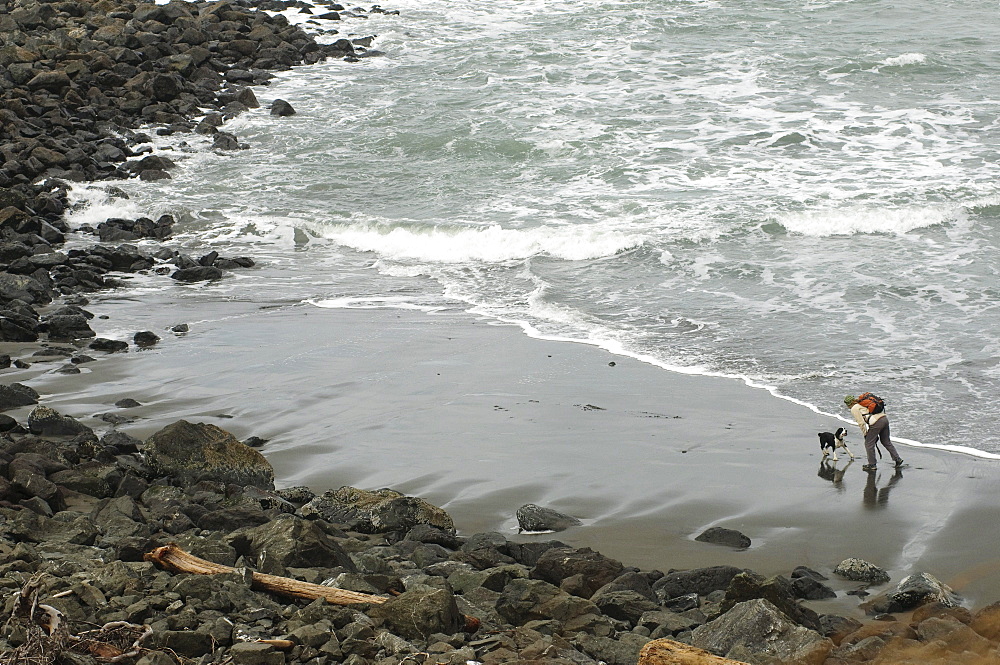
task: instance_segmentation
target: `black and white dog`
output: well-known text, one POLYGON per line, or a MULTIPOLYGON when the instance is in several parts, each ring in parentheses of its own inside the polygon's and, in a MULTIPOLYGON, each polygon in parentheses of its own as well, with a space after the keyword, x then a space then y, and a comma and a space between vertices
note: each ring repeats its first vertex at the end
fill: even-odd
POLYGON ((818 433, 820 447, 823 454, 823 459, 832 453, 832 461, 838 461, 837 454, 837 449, 841 448, 850 456, 851 461, 856 458, 847 447, 845 440, 847 430, 842 427, 837 429, 835 433, 827 432, 822 432, 818 433))

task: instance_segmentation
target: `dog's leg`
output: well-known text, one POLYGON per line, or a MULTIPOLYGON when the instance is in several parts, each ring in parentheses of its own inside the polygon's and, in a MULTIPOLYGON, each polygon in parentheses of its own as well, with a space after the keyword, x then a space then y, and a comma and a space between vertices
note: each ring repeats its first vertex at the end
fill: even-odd
POLYGON ((854 454, 849 450, 845 442, 842 446, 845 451, 850 456, 851 460, 854 460, 855 458, 854 454))

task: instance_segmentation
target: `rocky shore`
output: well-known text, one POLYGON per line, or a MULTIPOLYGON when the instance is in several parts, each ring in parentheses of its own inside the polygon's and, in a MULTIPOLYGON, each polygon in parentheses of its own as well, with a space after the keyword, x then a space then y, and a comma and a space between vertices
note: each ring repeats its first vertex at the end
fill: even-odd
MULTIPOLYGON (((23 423, 0 412, 0 584, 6 597, 0 641, 1 663, 210 663, 271 664, 532 663, 612 664, 689 662, 808 663, 1000 663, 1000 604, 970 611, 956 594, 929 574, 915 573, 898 581, 847 551, 835 574, 856 583, 870 621, 817 612, 834 592, 818 572, 802 566, 770 578, 733 565, 685 570, 645 570, 542 535, 515 541, 495 532, 462 535, 445 510, 395 491, 345 487, 319 494, 306 487, 275 489, 274 471, 253 440, 242 442, 219 427, 180 420, 140 442, 118 427, 128 421, 106 413, 107 431, 100 433, 46 406, 28 384, 0 381, 0 411, 31 409, 23 423), (227 571, 210 574, 166 568, 156 553, 169 544, 227 571), (342 592, 315 596, 315 586, 342 592)), ((266 84, 274 71, 331 57, 351 61, 377 54, 369 37, 318 43, 313 35, 263 11, 293 8, 316 17, 317 29, 381 10, 295 2, 49 2, 0 0, 0 152, 0 341, 35 345, 30 355, 0 356, 2 366, 26 367, 39 359, 65 359, 58 372, 74 373, 103 354, 156 345, 156 333, 137 330, 130 341, 96 338, 86 293, 124 287, 127 272, 189 282, 222 279, 228 271, 254 267, 248 257, 192 256, 155 243, 171 238, 173 218, 109 219, 93 228, 70 229, 66 223, 68 182, 170 178, 171 160, 151 153, 150 134, 194 133, 211 136, 213 150, 239 150, 239 138, 221 129, 227 119, 258 105, 252 86, 266 84), (64 249, 70 234, 83 241, 64 249)), ((557 531, 579 523, 575 518, 528 504, 516 516, 525 531, 557 531)), ((708 547, 747 547, 744 534, 717 528, 698 537, 708 547)), ((273 115, 293 114, 290 105, 274 103, 273 115)))

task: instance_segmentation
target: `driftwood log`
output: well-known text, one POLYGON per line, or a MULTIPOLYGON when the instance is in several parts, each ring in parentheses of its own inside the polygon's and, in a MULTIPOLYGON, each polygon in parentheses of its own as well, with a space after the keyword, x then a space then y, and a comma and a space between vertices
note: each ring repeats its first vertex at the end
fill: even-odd
POLYGON ((638 665, 748 665, 742 661, 738 661, 716 656, 702 649, 666 638, 661 638, 648 643, 640 650, 638 665))
MULTIPOLYGON (((304 582, 285 577, 253 572, 251 588, 290 597, 312 600, 322 598, 331 604, 346 605, 365 603, 378 604, 386 602, 389 598, 304 582)), ((236 572, 238 569, 205 560, 190 554, 173 543, 156 549, 145 554, 144 559, 169 571, 176 572, 210 575, 236 572)))

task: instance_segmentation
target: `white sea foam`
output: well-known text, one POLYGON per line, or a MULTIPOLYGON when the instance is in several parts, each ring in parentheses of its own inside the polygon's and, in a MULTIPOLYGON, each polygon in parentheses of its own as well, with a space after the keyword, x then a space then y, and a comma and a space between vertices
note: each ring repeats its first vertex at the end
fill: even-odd
POLYGON ((567 260, 584 260, 611 256, 623 250, 639 246, 644 240, 641 235, 590 227, 546 227, 534 229, 505 229, 498 225, 483 227, 440 226, 407 228, 402 226, 386 227, 375 225, 346 225, 336 224, 322 228, 323 235, 342 245, 400 260, 416 260, 443 263, 460 263, 470 261, 500 262, 527 258, 538 255, 546 255, 567 260))
POLYGON ((779 215, 774 219, 790 232, 819 237, 841 235, 884 233, 892 233, 899 234, 948 222, 954 220, 959 214, 959 208, 948 206, 909 207, 896 208, 856 207, 858 206, 827 210, 813 210, 779 215))
POLYGON ((432 313, 448 310, 448 305, 430 305, 413 302, 413 298, 403 297, 372 297, 347 297, 320 299, 310 299, 304 302, 319 308, 330 309, 393 309, 412 310, 432 313))
POLYGON ((145 215, 146 211, 137 203, 127 198, 122 198, 109 193, 109 185, 103 184, 73 184, 68 191, 68 198, 70 205, 70 210, 65 219, 72 229, 87 224, 94 227, 110 218, 135 218, 145 215))
POLYGON ((892 66, 897 67, 925 63, 927 58, 923 53, 911 52, 888 58, 882 61, 881 65, 888 66, 892 66))

